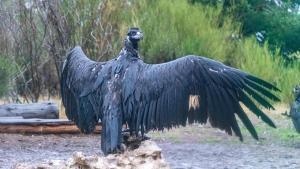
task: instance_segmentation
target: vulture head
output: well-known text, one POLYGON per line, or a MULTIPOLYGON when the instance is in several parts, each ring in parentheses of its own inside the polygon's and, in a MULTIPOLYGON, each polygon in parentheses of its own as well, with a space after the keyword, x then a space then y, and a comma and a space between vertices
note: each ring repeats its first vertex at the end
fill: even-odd
POLYGON ((142 38, 143 40, 143 35, 142 31, 138 28, 134 27, 132 29, 131 27, 128 31, 126 40, 130 42, 135 50, 138 50, 138 43, 142 38))
POLYGON ((133 27, 135 28, 130 28, 128 31, 127 35, 130 41, 133 42, 137 42, 143 38, 143 34, 141 30, 138 28, 137 28, 133 27))

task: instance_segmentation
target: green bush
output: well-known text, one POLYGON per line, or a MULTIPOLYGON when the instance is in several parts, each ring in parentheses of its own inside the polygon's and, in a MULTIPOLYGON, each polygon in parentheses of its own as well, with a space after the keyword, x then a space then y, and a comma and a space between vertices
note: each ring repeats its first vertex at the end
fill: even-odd
POLYGON ((145 56, 145 61, 154 63, 171 60, 187 54, 195 54, 202 55, 223 61, 231 60, 232 53, 235 43, 228 43, 233 35, 238 34, 238 24, 234 23, 229 19, 220 27, 218 24, 218 16, 221 11, 220 8, 215 8, 198 5, 192 5, 186 1, 174 0, 176 1, 168 1, 165 0, 161 1, 140 1, 136 2, 138 7, 137 8, 132 15, 138 15, 137 19, 127 25, 134 25, 138 24, 142 29, 145 35, 145 39, 142 41, 141 50, 142 55, 145 56))
POLYGON ((273 56, 267 44, 262 47, 256 43, 255 38, 247 38, 240 43, 238 49, 242 57, 238 58, 240 63, 240 68, 260 77, 261 77, 270 82, 277 85, 282 91, 281 95, 282 101, 287 102, 291 102, 293 98, 292 91, 296 84, 300 83, 300 64, 296 63, 287 65, 284 64, 285 62, 283 58, 278 56, 279 54, 279 49, 273 56))
POLYGON ((291 101, 292 97, 291 93, 293 86, 299 82, 300 70, 297 64, 290 65, 287 67, 283 65, 282 57, 277 57, 280 52, 271 53, 267 43, 263 46, 259 45, 256 41, 254 37, 240 37, 240 24, 233 21, 231 17, 223 18, 224 24, 220 25, 218 21, 222 7, 214 7, 188 3, 188 1, 176 0, 148 1, 142 0, 140 1, 135 1, 123 19, 125 20, 123 27, 138 26, 144 31, 145 37, 141 44, 141 53, 147 63, 157 63, 171 60, 184 55, 192 54, 205 56, 225 63, 229 65, 243 69, 245 71, 258 76, 275 84, 282 90, 281 96, 283 101, 287 102, 291 101))
POLYGON ((279 47, 282 54, 284 54, 284 59, 287 54, 295 52, 300 49, 300 36, 298 36, 300 33, 300 15, 296 13, 292 12, 288 12, 288 9, 282 7, 278 7, 275 5, 271 5, 262 11, 258 11, 253 8, 248 8, 244 15, 246 15, 242 18, 243 26, 243 32, 245 35, 254 34, 261 31, 265 32, 265 39, 269 42, 271 49, 275 49, 279 47))
POLYGON ((214 6, 221 5, 223 9, 220 17, 227 15, 232 15, 234 18, 242 23, 242 34, 247 36, 251 36, 259 32, 263 34, 263 41, 267 40, 269 44, 270 49, 274 51, 280 49, 281 54, 283 54, 284 58, 289 54, 300 50, 300 36, 296 36, 300 34, 300 24, 299 5, 300 1, 298 0, 270 1, 272 0, 189 0, 190 2, 195 4, 199 3, 207 5, 214 6))

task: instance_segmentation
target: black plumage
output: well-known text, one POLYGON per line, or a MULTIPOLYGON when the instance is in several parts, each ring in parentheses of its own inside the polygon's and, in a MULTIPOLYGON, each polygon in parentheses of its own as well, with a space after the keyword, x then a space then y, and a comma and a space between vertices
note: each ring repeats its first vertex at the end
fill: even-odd
POLYGON ((242 135, 235 114, 239 117, 254 138, 258 139, 255 129, 240 104, 241 102, 265 122, 274 128, 275 126, 271 119, 261 111, 257 104, 267 108, 274 109, 268 100, 279 101, 278 97, 270 91, 280 91, 277 87, 261 79, 237 69, 225 65, 221 63, 204 57, 190 55, 166 63, 156 64, 146 64, 138 56, 138 42, 142 37, 142 32, 137 28, 131 28, 128 33, 125 44, 118 57, 106 62, 95 62, 87 58, 80 47, 76 47, 69 52, 65 61, 61 78, 61 86, 62 100, 66 110, 67 117, 75 122, 84 133, 91 133, 100 119, 103 127, 101 148, 105 154, 114 152, 121 147, 122 139, 122 126, 126 125, 131 133, 144 135, 147 131, 155 129, 160 130, 180 125, 185 126, 187 121, 191 123, 205 123, 209 121, 212 126, 224 130, 230 134, 235 133, 242 141, 242 135), (190 106, 190 96, 194 96, 194 101, 200 103, 190 106))

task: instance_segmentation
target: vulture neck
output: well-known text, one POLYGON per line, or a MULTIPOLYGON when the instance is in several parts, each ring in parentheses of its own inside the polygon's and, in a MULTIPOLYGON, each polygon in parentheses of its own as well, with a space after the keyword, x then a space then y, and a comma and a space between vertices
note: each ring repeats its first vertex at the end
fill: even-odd
POLYGON ((131 54, 132 58, 133 57, 139 58, 138 51, 138 41, 130 41, 127 37, 125 40, 125 45, 124 49, 131 54))

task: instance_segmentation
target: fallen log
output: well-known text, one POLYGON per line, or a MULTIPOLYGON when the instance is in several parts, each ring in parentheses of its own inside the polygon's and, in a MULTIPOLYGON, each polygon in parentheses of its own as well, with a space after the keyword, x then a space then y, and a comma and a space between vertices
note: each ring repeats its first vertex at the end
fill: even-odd
POLYGON ((24 118, 25 119, 33 118, 50 119, 58 119, 59 117, 59 110, 57 104, 56 104, 52 102, 41 102, 41 103, 21 104, 10 104, 0 105, 0 117, 15 117, 20 116, 24 118))
MULTIPOLYGON (((74 123, 66 119, 31 119, 11 118, 0 118, 0 133, 12 133, 33 134, 77 134, 81 133, 81 132, 74 123)), ((94 132, 95 133, 100 133, 101 131, 101 127, 99 124, 94 132)))

